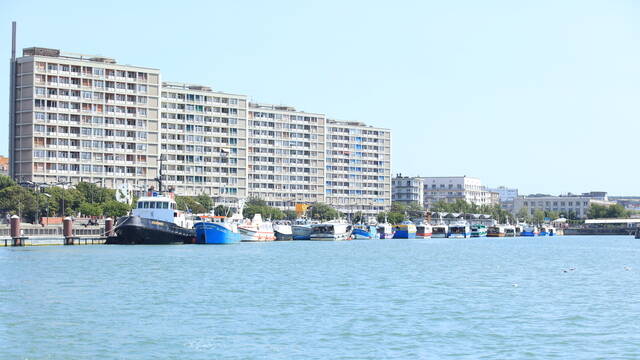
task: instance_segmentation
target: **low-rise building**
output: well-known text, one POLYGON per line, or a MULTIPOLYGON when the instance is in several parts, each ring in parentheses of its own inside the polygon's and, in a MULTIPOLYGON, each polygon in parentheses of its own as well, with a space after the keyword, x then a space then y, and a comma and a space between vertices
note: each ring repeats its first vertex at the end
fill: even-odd
POLYGON ((408 204, 411 203, 417 203, 421 205, 423 201, 424 187, 423 179, 419 177, 409 177, 399 174, 394 178, 392 180, 392 201, 408 204))
POLYGON ((0 174, 4 175, 8 175, 9 171, 9 158, 8 158, 4 156, 0 156, 0 174))
POLYGON ((491 193, 483 186, 480 179, 471 177, 466 176, 440 177, 422 177, 424 185, 424 190, 423 205, 426 210, 439 201, 449 202, 450 203, 460 199, 476 205, 489 205, 498 198, 496 196, 492 197, 491 193))
POLYGON ((607 197, 605 192, 603 197, 601 192, 596 194, 592 193, 587 193, 580 195, 571 194, 556 196, 541 194, 517 197, 514 201, 514 206, 513 213, 518 214, 524 208, 529 214, 533 215, 536 210, 557 212, 562 217, 567 217, 586 218, 589 208, 594 204, 607 206, 615 204, 615 202, 604 200, 607 197))

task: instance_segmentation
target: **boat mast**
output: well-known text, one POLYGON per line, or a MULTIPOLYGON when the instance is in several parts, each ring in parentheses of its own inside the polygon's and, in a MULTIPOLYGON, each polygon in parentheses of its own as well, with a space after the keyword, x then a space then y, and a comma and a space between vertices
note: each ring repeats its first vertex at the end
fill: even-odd
POLYGON ((159 160, 160 164, 159 169, 159 176, 154 179, 155 180, 158 182, 159 189, 159 193, 163 191, 162 183, 163 171, 163 165, 164 155, 161 155, 159 160))

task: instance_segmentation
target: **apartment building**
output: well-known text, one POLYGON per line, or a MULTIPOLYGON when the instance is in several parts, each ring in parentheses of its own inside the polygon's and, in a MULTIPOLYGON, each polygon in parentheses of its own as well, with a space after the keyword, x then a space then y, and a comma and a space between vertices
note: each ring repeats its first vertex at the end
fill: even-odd
POLYGON ((239 200, 254 196, 282 209, 290 209, 297 203, 327 202, 346 214, 361 211, 373 215, 391 207, 391 130, 371 127, 359 122, 328 120, 325 115, 300 111, 288 106, 249 103, 246 96, 215 91, 206 86, 162 81, 159 69, 119 64, 112 58, 75 54, 45 48, 26 48, 21 57, 12 56, 10 104, 10 175, 19 182, 33 182, 50 184, 92 182, 111 189, 127 183, 131 189, 142 191, 155 184, 162 163, 164 185, 173 187, 178 195, 209 195, 217 202, 235 206, 239 200))
POLYGON ((594 204, 608 206, 616 204, 616 201, 607 201, 606 193, 600 192, 593 192, 580 195, 571 194, 556 196, 540 194, 519 197, 514 200, 514 206, 513 213, 517 215, 523 208, 533 216, 536 210, 558 212, 561 217, 569 217, 586 218, 589 208, 594 204))
POLYGON ((346 213, 354 213, 359 211, 369 215, 373 215, 389 208, 391 204, 391 130, 368 126, 360 122, 339 121, 327 119, 325 201, 340 211, 346 213))
POLYGON ((161 99, 160 151, 163 156, 163 177, 165 185, 173 187, 178 194, 192 196, 206 193, 220 203, 233 204, 236 200, 247 196, 247 101, 246 96, 214 92, 211 88, 200 85, 164 82, 162 86, 161 99))
POLYGON ((424 186, 423 179, 419 177, 409 177, 399 174, 392 179, 392 202, 399 202, 407 204, 410 203, 415 203, 423 205, 424 191, 424 186))
POLYGON ((324 202, 325 121, 325 115, 296 111, 294 107, 250 103, 248 111, 248 148, 249 196, 264 199, 268 205, 291 210, 296 203, 324 202))
POLYGON ((158 145, 160 72, 156 69, 118 64, 110 58, 64 53, 58 50, 41 48, 28 48, 23 50, 23 56, 14 60, 12 66, 15 86, 11 95, 10 142, 11 175, 19 182, 30 182, 50 183, 87 181, 100 183, 104 186, 113 188, 122 183, 127 183, 133 186, 144 186, 157 177, 159 150, 158 145))
POLYGON ((494 193, 494 195, 483 186, 480 179, 466 176, 455 176, 453 177, 423 177, 424 189, 424 200, 423 205, 425 209, 429 209, 434 204, 439 201, 450 202, 454 202, 459 199, 478 205, 490 205, 498 202, 498 195, 494 193))

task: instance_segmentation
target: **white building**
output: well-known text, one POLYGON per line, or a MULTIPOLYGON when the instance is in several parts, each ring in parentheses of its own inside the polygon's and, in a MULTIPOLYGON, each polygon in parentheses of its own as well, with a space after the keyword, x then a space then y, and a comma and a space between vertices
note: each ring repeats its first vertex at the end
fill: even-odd
POLYGON ((392 202, 411 203, 417 203, 422 206, 423 202, 424 186, 422 177, 409 177, 399 174, 392 179, 392 202))
POLYGON ((487 190, 489 191, 498 193, 500 202, 505 202, 512 201, 516 198, 518 197, 518 189, 516 188, 509 188, 504 186, 500 186, 496 188, 488 188, 487 190))
POLYGON ((284 106, 250 103, 248 121, 248 150, 249 196, 264 199, 268 205, 292 210, 296 203, 324 202, 325 170, 325 115, 306 113, 289 106, 284 106))
POLYGON ((556 196, 546 195, 533 195, 517 197, 514 201, 513 213, 518 214, 523 207, 530 215, 534 214, 536 210, 558 212, 561 217, 569 217, 572 212, 578 218, 586 218, 589 208, 594 204, 607 206, 615 204, 617 202, 602 200, 602 193, 598 192, 596 197, 592 197, 589 193, 581 195, 572 195, 574 194, 556 196))
POLYGON ((466 176, 455 176, 453 177, 423 177, 424 189, 424 198, 423 205, 425 209, 429 209, 434 204, 439 201, 450 202, 454 202, 459 199, 478 205, 491 205, 493 202, 491 193, 483 186, 480 179, 466 176))
POLYGON ((360 122, 327 120, 326 167, 326 177, 325 198, 327 203, 344 213, 354 213, 359 211, 369 215, 374 215, 391 207, 391 130, 372 127, 360 122))

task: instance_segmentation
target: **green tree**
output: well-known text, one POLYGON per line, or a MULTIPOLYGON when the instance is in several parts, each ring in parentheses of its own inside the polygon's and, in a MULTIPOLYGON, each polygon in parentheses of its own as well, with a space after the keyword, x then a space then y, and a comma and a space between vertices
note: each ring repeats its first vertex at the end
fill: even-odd
POLYGON ((234 213, 233 209, 224 205, 217 205, 214 209, 214 215, 219 216, 227 216, 229 217, 233 215, 234 213))
POLYGON ((82 202, 79 208, 79 212, 84 215, 87 216, 100 216, 103 214, 103 210, 100 204, 95 204, 84 202, 82 202))
POLYGON ((11 185, 13 186, 8 186, 0 190, 0 211, 18 215, 22 218, 29 222, 33 222, 36 220, 39 211, 38 202, 34 194, 31 190, 22 187, 18 185, 11 185))
POLYGON ((285 216, 285 219, 292 221, 296 220, 297 218, 297 213, 293 210, 284 210, 283 212, 285 216))
POLYGON ((0 174, 0 190, 4 189, 8 187, 17 185, 13 179, 12 181, 12 178, 8 176, 0 174))
POLYGON ((523 207, 519 209, 516 215, 517 220, 519 221, 530 222, 531 220, 530 212, 528 208, 527 207, 523 207))
POLYGON ((208 212, 206 208, 192 197, 186 196, 176 196, 175 199, 177 208, 183 211, 187 211, 196 214, 200 214, 208 212))
POLYGON ((319 202, 316 202, 311 205, 309 213, 312 219, 324 221, 335 219, 341 218, 341 213, 331 206, 327 204, 319 202))
POLYGON ((205 194, 201 194, 197 196, 196 195, 195 199, 197 202, 205 208, 205 212, 209 212, 213 209, 214 205, 213 201, 211 197, 205 194))
POLYGON ((95 203, 101 204, 111 200, 115 200, 115 190, 102 187, 99 186, 94 183, 80 182, 75 187, 81 195, 84 202, 95 203))
POLYGON ((58 216, 67 216, 72 215, 79 210, 80 205, 84 199, 82 193, 76 189, 65 189, 55 186, 57 187, 47 187, 44 192, 50 195, 49 202, 49 207, 51 215, 56 214, 58 216), (64 211, 62 210, 64 204, 64 211))
POLYGON ((532 219, 535 224, 541 224, 544 222, 545 214, 542 210, 536 209, 538 210, 535 210, 533 215, 533 219, 532 219))
POLYGON ((110 217, 116 218, 117 217, 124 216, 128 214, 130 210, 130 206, 128 204, 119 202, 114 200, 110 200, 102 204, 102 210, 104 215, 110 217))

